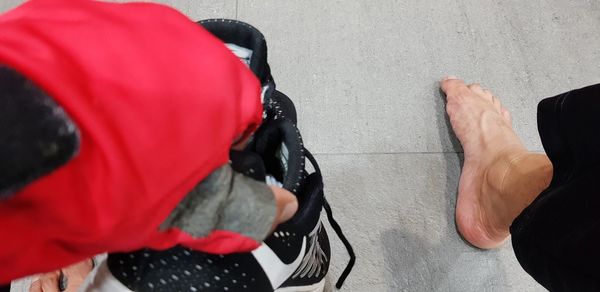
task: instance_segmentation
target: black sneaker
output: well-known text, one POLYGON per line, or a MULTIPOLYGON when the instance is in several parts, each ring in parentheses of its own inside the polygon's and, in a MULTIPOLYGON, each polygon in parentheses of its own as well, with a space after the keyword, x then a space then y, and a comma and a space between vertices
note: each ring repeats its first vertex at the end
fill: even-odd
POLYGON ((263 104, 267 104, 269 98, 275 90, 275 84, 271 74, 269 65, 267 61, 267 47, 265 39, 262 33, 252 26, 240 21, 228 19, 208 19, 197 22, 211 33, 222 41, 243 63, 247 65, 260 81, 262 86, 262 97, 263 104))
POLYGON ((261 82, 263 88, 262 97, 265 112, 263 117, 267 120, 286 118, 296 124, 296 111, 294 106, 290 99, 282 93, 277 91, 270 69, 267 59, 267 46, 266 41, 262 33, 254 27, 246 23, 240 21, 228 19, 208 19, 197 22, 201 25, 224 43, 240 60, 248 66, 261 82))
MULTIPOLYGON (((303 206, 305 198, 302 194, 304 185, 311 187, 312 180, 304 168, 305 153, 315 168, 314 175, 318 174, 322 193, 322 180, 318 166, 311 154, 305 149, 299 132, 296 127, 297 121, 297 113, 294 104, 290 98, 281 92, 275 89, 275 84, 269 70, 260 70, 260 68, 269 68, 267 60, 267 45, 263 34, 251 25, 236 20, 218 19, 213 19, 198 22, 226 44, 234 54, 247 64, 264 86, 268 84, 274 90, 270 91, 262 90, 267 93, 262 100, 265 110, 263 125, 259 128, 253 139, 246 149, 246 159, 232 159, 234 169, 255 178, 256 169, 268 169, 268 178, 283 182, 282 186, 298 196, 299 205, 303 206), (236 164, 241 164, 256 160, 250 153, 255 153, 262 157, 265 165, 257 165, 252 168, 236 167, 236 164), (240 54, 240 51, 256 53, 256 58, 243 58, 249 54, 240 54)), ((355 258, 354 253, 349 243, 343 235, 340 227, 332 216, 330 207, 324 196, 322 196, 322 204, 326 211, 332 226, 350 253, 351 261, 335 286, 340 287, 354 265, 355 258)), ((271 247, 271 241, 278 233, 276 232, 264 242, 271 247)), ((327 238, 325 230, 321 228, 325 239, 327 238)), ((279 227, 286 228, 287 223, 279 227)), ((289 283, 284 283, 283 288, 287 284, 294 285, 289 283)), ((288 222, 293 222, 296 217, 288 222)), ((294 291, 305 291, 303 290, 290 290, 294 291)), ((326 239, 328 250, 329 245, 326 239)))

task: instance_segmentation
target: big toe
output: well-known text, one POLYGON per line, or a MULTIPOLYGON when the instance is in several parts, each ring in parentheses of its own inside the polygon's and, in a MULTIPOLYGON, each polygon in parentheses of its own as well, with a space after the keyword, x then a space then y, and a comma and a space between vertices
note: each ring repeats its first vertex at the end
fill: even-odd
POLYGON ((440 86, 442 90, 446 95, 447 96, 454 96, 467 89, 465 82, 457 77, 452 75, 448 75, 441 80, 440 85, 440 86))

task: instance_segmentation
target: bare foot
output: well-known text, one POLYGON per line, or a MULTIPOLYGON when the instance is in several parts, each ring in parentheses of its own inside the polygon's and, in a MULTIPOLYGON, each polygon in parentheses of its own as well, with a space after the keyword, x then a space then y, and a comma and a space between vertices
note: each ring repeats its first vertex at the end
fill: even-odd
POLYGON ((75 264, 63 269, 42 275, 39 279, 32 283, 29 292, 57 292, 61 291, 72 292, 76 292, 83 283, 88 274, 92 271, 93 265, 92 260, 86 260, 79 263, 75 264), (61 285, 61 272, 62 272, 64 279, 61 285), (64 291, 60 288, 66 289, 64 291))
POLYGON ((456 211, 456 222, 460 233, 468 242, 479 248, 486 249, 497 247, 503 243, 509 236, 509 227, 514 217, 506 213, 506 203, 502 196, 502 177, 507 170, 506 163, 496 163, 500 161, 512 161, 527 153, 522 143, 513 130, 511 118, 509 113, 492 93, 477 84, 466 85, 463 81, 450 75, 442 80, 441 86, 447 97, 446 110, 449 116, 452 127, 463 147, 465 160, 460 179, 456 211))

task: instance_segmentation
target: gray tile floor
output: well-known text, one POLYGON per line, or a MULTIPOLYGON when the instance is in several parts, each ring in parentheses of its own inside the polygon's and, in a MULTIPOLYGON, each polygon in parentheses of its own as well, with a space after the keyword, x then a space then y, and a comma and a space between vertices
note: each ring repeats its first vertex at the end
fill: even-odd
MULTIPOLYGON (((292 1, 264 0, 166 0, 161 2, 174 6, 195 19, 214 17, 237 18, 255 25, 264 32, 269 43, 270 62, 279 88, 293 98, 299 109, 300 125, 307 147, 316 153, 325 174, 326 191, 337 218, 354 244, 358 257, 357 266, 345 285, 345 291, 544 291, 520 268, 509 245, 496 251, 479 251, 464 244, 456 233, 453 217, 457 183, 460 172, 461 149, 449 132, 437 80, 447 73, 482 83, 496 93, 513 113, 515 129, 531 150, 542 151, 536 128, 536 104, 541 98, 600 81, 600 40, 597 36, 600 25, 600 2, 593 0, 570 1, 556 0, 412 0, 404 1, 314 0, 292 1)), ((347 259, 343 248, 332 235, 334 251, 333 277, 338 276, 347 259)), ((3 0, 0 4, 2 11, 22 1, 3 0)))

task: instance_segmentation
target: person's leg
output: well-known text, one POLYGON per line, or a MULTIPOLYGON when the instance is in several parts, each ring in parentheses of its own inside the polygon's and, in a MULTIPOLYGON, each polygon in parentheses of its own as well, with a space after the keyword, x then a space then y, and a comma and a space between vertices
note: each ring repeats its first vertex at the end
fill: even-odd
POLYGON ((448 77, 442 80, 442 89, 447 95, 447 111, 452 127, 463 147, 465 160, 460 179, 456 211, 456 222, 460 233, 467 241, 477 247, 486 249, 497 247, 509 237, 509 229, 513 221, 550 183, 553 171, 552 165, 546 155, 528 152, 513 130, 510 114, 493 94, 477 84, 466 85, 463 81, 453 77, 448 77))
POLYGON ((467 240, 477 246, 487 248, 500 244, 510 233, 515 254, 522 268, 549 291, 600 291, 600 270, 597 266, 600 261, 600 197, 598 193, 600 186, 600 137, 597 132, 600 121, 600 84, 590 86, 545 99, 538 106, 538 128, 547 156, 527 152, 511 128, 509 114, 492 94, 477 85, 466 86, 461 80, 451 78, 442 81, 442 87, 448 98, 447 110, 454 130, 462 144, 465 152, 465 163, 461 176, 456 214, 458 228, 467 240))
POLYGON ((553 176, 551 184, 515 219, 510 228, 513 250, 522 268, 549 291, 600 291, 600 270, 597 265, 600 260, 600 197, 600 137, 598 130, 600 123, 600 83, 541 100, 538 106, 538 129, 543 146, 553 165, 553 176))

